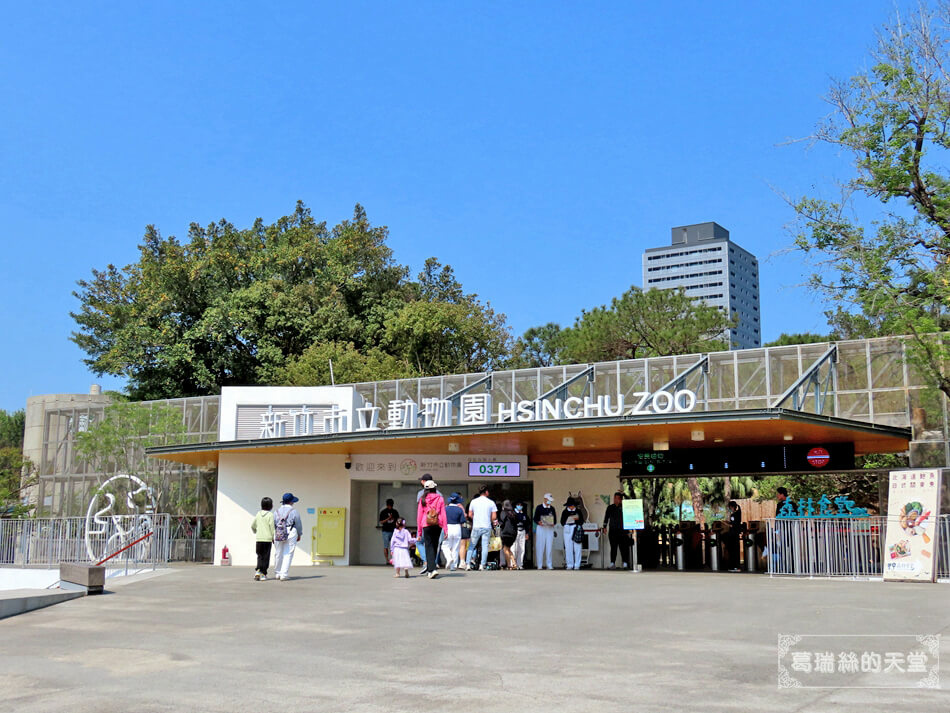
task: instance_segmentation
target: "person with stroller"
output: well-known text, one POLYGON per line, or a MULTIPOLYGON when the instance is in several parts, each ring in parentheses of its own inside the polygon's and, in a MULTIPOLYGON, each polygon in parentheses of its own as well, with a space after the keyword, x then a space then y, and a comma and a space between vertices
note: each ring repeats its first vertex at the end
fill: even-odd
POLYGON ((582 542, 575 542, 575 530, 582 527, 585 518, 578 508, 576 499, 572 496, 567 498, 564 511, 562 512, 560 521, 563 528, 563 535, 565 551, 566 570, 579 570, 581 561, 582 542))
POLYGON ((479 488, 479 496, 470 503, 468 515, 472 522, 472 534, 466 557, 466 569, 471 571, 476 548, 480 548, 480 569, 484 570, 487 562, 489 550, 489 540, 493 528, 497 523, 497 507, 494 501, 489 498, 489 489, 486 484, 479 488))

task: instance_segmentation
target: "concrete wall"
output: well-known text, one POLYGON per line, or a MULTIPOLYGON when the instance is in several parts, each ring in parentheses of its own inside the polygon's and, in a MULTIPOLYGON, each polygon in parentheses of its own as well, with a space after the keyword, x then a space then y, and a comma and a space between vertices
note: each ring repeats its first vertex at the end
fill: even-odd
MULTIPOLYGON (((344 466, 344 456, 331 456, 222 453, 219 460, 215 546, 215 562, 219 563, 222 546, 228 545, 234 565, 252 566, 256 563, 255 540, 249 526, 260 505, 261 497, 270 496, 277 507, 283 493, 289 491, 300 499, 296 506, 301 516, 304 532, 293 561, 293 567, 311 566, 311 533, 317 517, 307 512, 307 508, 346 507, 348 520, 353 517, 350 503, 351 483, 344 466)), ((344 557, 334 559, 334 564, 349 564, 352 537, 348 537, 344 557)))

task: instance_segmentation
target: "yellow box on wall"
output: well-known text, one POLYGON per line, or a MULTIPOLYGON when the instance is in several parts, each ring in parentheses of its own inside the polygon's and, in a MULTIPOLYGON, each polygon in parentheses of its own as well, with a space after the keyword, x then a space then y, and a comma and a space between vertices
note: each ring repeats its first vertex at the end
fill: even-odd
POLYGON ((346 508, 335 508, 319 507, 317 511, 316 538, 314 555, 342 557, 345 553, 345 530, 346 508))

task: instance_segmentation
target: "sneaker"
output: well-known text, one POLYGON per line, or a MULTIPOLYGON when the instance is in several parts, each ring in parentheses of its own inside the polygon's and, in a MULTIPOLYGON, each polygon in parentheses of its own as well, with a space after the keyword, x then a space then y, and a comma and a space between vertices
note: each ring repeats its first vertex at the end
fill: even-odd
POLYGON ((259 581, 261 577, 261 576, 260 572, 255 572, 254 576, 254 580, 257 581, 259 581))
POLYGON ((609 570, 613 570, 617 568, 616 567, 615 563, 611 562, 608 568, 609 570))
POLYGON ((261 574, 259 578, 259 581, 265 581, 267 580, 267 576, 265 574, 261 574))
POLYGON ((624 562, 622 566, 623 569, 625 570, 629 569, 629 568, 628 564, 624 562))
POLYGON ((438 577, 438 572, 434 570, 427 574, 428 579, 433 579, 438 577))

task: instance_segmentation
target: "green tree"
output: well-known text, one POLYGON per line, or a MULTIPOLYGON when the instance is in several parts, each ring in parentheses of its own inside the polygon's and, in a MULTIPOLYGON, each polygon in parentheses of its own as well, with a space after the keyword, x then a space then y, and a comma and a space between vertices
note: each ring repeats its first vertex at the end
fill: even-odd
POLYGON ((292 213, 267 226, 259 218, 251 228, 242 230, 224 220, 204 228, 192 223, 187 242, 162 237, 152 225, 147 228, 138 261, 120 270, 112 265, 79 282, 80 311, 72 315, 80 328, 71 338, 89 357, 84 362, 97 374, 106 373, 128 377, 130 395, 138 400, 217 393, 222 385, 269 383, 286 363, 317 342, 352 342, 358 350, 377 343, 392 315, 397 312, 407 296, 406 269, 393 261, 385 227, 371 225, 363 208, 357 204, 352 218, 329 229, 325 223, 315 221, 301 202, 292 213))
POLYGON ((327 385, 331 383, 330 363, 332 359, 333 382, 340 384, 406 378, 410 378, 417 375, 405 362, 374 347, 370 348, 363 353, 356 349, 353 343, 324 342, 311 345, 298 357, 291 361, 277 372, 275 383, 283 385, 309 386, 318 385, 327 385))
POLYGON ((786 346, 815 343, 828 342, 833 340, 832 335, 822 335, 807 332, 803 333, 782 333, 778 338, 762 345, 768 347, 786 346))
POLYGON ((570 329, 565 330, 563 355, 567 360, 577 362, 592 362, 719 350, 729 347, 723 333, 736 323, 720 309, 690 298, 681 290, 642 290, 635 286, 608 305, 583 312, 570 329))
POLYGON ((0 449, 0 514, 11 517, 22 517, 28 515, 33 506, 23 503, 23 492, 37 483, 37 476, 31 469, 31 464, 23 455, 21 448, 3 445, 0 449))
POLYGON ((544 325, 529 328, 523 335, 515 340, 511 357, 506 365, 507 368, 517 369, 553 366, 565 363, 563 355, 564 347, 564 331, 557 323, 551 322, 544 325))
POLYGON ((25 411, 22 409, 12 412, 8 412, 0 408, 0 448, 7 448, 22 449, 24 437, 25 425, 25 411))
POLYGON ((402 360, 408 370, 420 375, 431 375, 489 371, 501 365, 509 352, 511 341, 504 314, 495 313, 490 306, 479 301, 476 294, 464 294, 450 266, 443 266, 434 258, 428 258, 417 283, 411 284, 412 294, 407 302, 391 316, 384 328, 381 345, 385 350, 402 360))
POLYGON ((950 80, 947 49, 950 42, 950 9, 945 4, 938 9, 922 8, 882 31, 869 70, 833 85, 828 98, 833 115, 817 129, 814 139, 831 145, 851 158, 855 174, 843 184, 840 200, 806 197, 793 204, 800 220, 796 245, 816 259, 820 267, 810 282, 839 306, 831 315, 834 328, 866 337, 869 333, 907 335, 907 355, 938 389, 950 396, 950 343, 939 335, 950 326, 950 181, 945 157, 950 146, 950 80))

